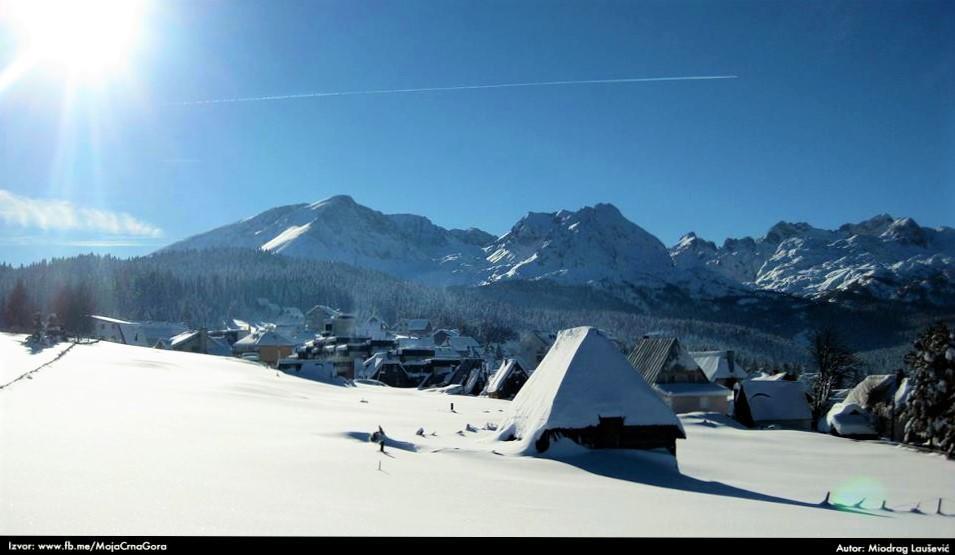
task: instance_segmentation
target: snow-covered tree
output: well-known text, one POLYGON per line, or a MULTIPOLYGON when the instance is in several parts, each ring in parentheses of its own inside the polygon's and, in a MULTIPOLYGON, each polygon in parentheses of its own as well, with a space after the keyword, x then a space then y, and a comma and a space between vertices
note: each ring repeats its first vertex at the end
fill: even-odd
POLYGON ((905 357, 905 362, 909 369, 910 392, 903 417, 907 421, 905 429, 905 442, 925 444, 943 451, 950 458, 955 458, 955 334, 946 324, 939 322, 922 332, 914 343, 913 348, 905 357))

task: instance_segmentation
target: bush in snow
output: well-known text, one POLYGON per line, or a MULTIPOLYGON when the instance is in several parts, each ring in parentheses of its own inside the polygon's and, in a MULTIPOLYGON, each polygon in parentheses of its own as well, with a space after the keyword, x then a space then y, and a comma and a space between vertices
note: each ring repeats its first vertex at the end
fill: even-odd
POLYGON ((917 443, 940 449, 950 458, 955 458, 955 333, 940 321, 922 332, 914 343, 914 349, 907 354, 904 360, 909 369, 909 378, 912 389, 903 417, 906 421, 905 438, 906 443, 917 443))

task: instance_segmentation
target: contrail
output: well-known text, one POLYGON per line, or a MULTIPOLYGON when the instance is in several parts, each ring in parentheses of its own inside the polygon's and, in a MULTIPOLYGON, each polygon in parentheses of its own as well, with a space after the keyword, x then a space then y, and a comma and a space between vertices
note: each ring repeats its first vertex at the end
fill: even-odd
POLYGON ((597 84, 617 84, 670 81, 687 81, 737 79, 738 75, 705 75, 703 76, 684 76, 579 80, 509 83, 502 83, 397 89, 381 89, 331 92, 315 92, 295 94, 198 100, 181 102, 180 105, 190 105, 236 103, 274 101, 313 98, 344 96, 396 94, 488 89, 561 86, 597 84))

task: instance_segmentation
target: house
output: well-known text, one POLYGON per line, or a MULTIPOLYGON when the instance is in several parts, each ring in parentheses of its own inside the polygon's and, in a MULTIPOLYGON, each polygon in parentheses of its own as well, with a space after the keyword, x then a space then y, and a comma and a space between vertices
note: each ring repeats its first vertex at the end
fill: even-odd
POLYGON ((504 360, 499 368, 491 378, 488 383, 484 392, 488 397, 502 399, 513 399, 524 385, 530 377, 530 373, 526 370, 517 359, 512 358, 504 360))
POLYGON ((350 337, 354 334, 355 319, 354 315, 343 312, 325 305, 316 305, 305 313, 305 323, 307 328, 315 333, 329 336, 350 337))
POLYGON ((736 420, 751 428, 760 428, 773 427, 809 431, 812 423, 812 413, 805 393, 800 383, 786 380, 754 380, 739 381, 734 388, 733 415, 736 420))
POLYGON ((907 380, 900 374, 884 374, 867 376, 848 392, 843 402, 847 404, 856 405, 867 413, 876 432, 898 441, 903 440, 905 424, 901 417, 905 404, 907 380))
POLYGON ((675 412, 682 413, 702 411, 728 413, 730 390, 717 383, 711 383, 694 359, 682 346, 677 338, 666 336, 644 336, 631 353, 628 359, 631 364, 675 412))
POLYGON ((276 366, 279 360, 289 356, 293 352, 294 342, 273 330, 259 331, 252 333, 236 342, 233 346, 233 353, 238 356, 245 353, 254 352, 258 354, 261 361, 272 366, 276 366))
POLYGON ((93 328, 92 333, 93 337, 102 340, 130 345, 145 346, 151 346, 146 337, 145 331, 139 323, 98 315, 91 315, 90 317, 93 321, 93 328))
POLYGON ((711 383, 717 383, 731 389, 736 382, 749 378, 748 374, 741 366, 737 364, 734 350, 726 351, 698 351, 689 353, 711 383))
POLYGON ((434 330, 429 319, 406 319, 399 321, 394 331, 398 334, 416 338, 423 338, 431 335, 434 330))
POLYGON ((232 348, 224 339, 211 336, 205 328, 188 331, 179 334, 171 338, 167 341, 163 341, 164 347, 171 350, 214 355, 221 356, 232 356, 232 348))
POLYGON ((461 335, 459 336, 453 336, 448 338, 446 345, 463 356, 480 357, 483 353, 483 349, 480 343, 474 338, 470 336, 461 335))
POLYGON ((852 403, 839 402, 834 404, 819 424, 818 431, 834 435, 856 439, 870 439, 879 437, 872 423, 871 415, 859 405, 852 403))
POLYGON ((593 327, 579 327, 561 331, 552 347, 512 402, 497 437, 503 441, 517 441, 515 448, 525 453, 545 452, 556 442, 563 438, 589 448, 664 449, 676 455, 676 440, 686 438, 681 422, 607 337, 593 327))
POLYGON ((305 313, 306 324, 307 328, 316 333, 327 336, 346 337, 352 337, 355 325, 355 319, 354 315, 343 312, 325 305, 317 305, 305 313))
POLYGON ((355 335, 358 337, 366 337, 375 340, 382 340, 390 338, 390 334, 386 322, 376 316, 371 316, 363 322, 355 327, 355 335))

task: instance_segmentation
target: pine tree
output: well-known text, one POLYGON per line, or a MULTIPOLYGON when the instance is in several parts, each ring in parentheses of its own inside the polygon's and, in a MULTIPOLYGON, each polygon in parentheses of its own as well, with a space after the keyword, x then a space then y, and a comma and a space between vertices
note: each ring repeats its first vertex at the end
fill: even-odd
POLYGON ((909 369, 909 379, 911 390, 903 416, 907 422, 905 428, 905 442, 925 444, 943 451, 950 458, 955 458, 955 333, 940 321, 922 332, 914 343, 913 350, 906 355, 904 360, 909 369))
POLYGON ((33 318, 35 310, 29 298, 26 288, 22 279, 18 279, 14 287, 7 297, 4 309, 3 319, 6 326, 15 331, 23 332, 32 329, 33 318))

